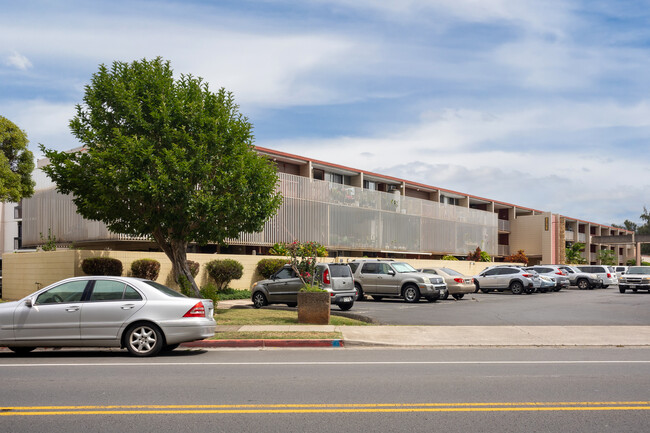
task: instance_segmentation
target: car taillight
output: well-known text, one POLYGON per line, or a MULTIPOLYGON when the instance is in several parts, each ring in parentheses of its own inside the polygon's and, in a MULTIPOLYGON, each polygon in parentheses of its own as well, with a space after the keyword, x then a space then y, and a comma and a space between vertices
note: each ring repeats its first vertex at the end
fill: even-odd
POLYGON ((189 311, 187 311, 183 317, 204 317, 205 315, 205 308, 202 302, 198 302, 197 304, 192 307, 189 311))
POLYGON ((611 274, 609 272, 607 275, 607 278, 612 278, 611 274))
POLYGON ((325 269, 325 270, 323 274, 323 283, 326 284, 330 284, 329 269, 325 269))
POLYGON ((534 277, 533 276, 533 274, 523 274, 523 277, 530 278, 534 277))
POLYGON ((464 280, 461 278, 454 278, 454 281, 458 283, 464 283, 464 280))
POLYGON ((555 274, 560 275, 564 275, 562 271, 559 271, 555 272, 555 274))

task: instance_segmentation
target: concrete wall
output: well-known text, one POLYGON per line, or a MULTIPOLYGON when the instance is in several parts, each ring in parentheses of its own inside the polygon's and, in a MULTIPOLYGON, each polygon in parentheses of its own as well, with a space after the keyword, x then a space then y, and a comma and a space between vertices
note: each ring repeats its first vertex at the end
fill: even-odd
MULTIPOLYGON (((83 259, 94 257, 107 257, 119 259, 122 263, 124 270, 123 275, 129 276, 132 261, 144 258, 155 259, 162 264, 157 282, 176 288, 171 275, 171 263, 164 253, 117 251, 102 251, 62 249, 50 252, 8 253, 3 255, 4 270, 3 277, 3 300, 17 300, 41 288, 60 280, 71 277, 84 275, 81 266, 83 259)), ((200 263, 201 267, 196 280, 200 287, 209 283, 204 264, 212 260, 229 258, 239 261, 243 266, 244 270, 242 278, 231 282, 231 287, 238 289, 250 289, 253 283, 261 278, 255 271, 258 261, 264 258, 279 258, 275 256, 196 254, 188 254, 188 259, 200 263)), ((449 267, 469 276, 475 275, 493 263, 483 262, 428 260, 401 260, 417 268, 432 267, 449 267)), ((345 262, 355 258, 338 258, 337 261, 345 262)), ((333 262, 333 258, 323 258, 319 261, 333 262)))

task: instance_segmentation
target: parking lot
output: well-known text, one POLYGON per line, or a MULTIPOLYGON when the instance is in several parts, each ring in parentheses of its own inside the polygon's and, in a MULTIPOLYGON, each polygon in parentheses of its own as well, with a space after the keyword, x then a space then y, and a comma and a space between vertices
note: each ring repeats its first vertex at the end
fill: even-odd
POLYGON ((377 323, 389 325, 504 326, 529 326, 562 325, 584 326, 591 325, 646 326, 650 325, 650 294, 643 292, 620 294, 617 286, 611 286, 607 289, 583 290, 570 289, 552 293, 524 295, 513 295, 509 292, 484 294, 480 293, 467 294, 462 300, 457 301, 451 298, 433 303, 422 301, 416 304, 408 304, 399 299, 385 299, 379 302, 370 300, 355 303, 350 312, 370 318, 377 323))

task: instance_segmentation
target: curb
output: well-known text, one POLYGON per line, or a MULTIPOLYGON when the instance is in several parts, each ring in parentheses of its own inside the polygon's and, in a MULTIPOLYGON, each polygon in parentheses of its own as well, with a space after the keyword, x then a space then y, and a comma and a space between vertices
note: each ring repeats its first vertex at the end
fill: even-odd
POLYGON ((183 343, 179 346, 191 348, 221 348, 225 347, 240 348, 252 348, 256 347, 261 348, 271 347, 278 348, 295 348, 308 347, 312 348, 325 347, 344 347, 343 340, 336 339, 332 340, 328 339, 306 339, 302 340, 280 339, 249 339, 247 340, 205 340, 183 343))

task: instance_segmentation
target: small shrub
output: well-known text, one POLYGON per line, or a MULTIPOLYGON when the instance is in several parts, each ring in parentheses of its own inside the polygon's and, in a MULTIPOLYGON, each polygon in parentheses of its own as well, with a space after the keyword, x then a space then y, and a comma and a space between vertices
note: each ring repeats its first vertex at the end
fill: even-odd
POLYGON ((229 288, 219 292, 219 300, 225 300, 246 299, 251 299, 251 290, 240 290, 229 288))
POLYGON ((220 298, 217 287, 216 286, 212 284, 208 284, 200 289, 200 293, 203 298, 212 300, 215 308, 217 307, 217 304, 220 299, 220 298))
POLYGON ((90 275, 117 276, 121 276, 122 274, 123 266, 121 261, 117 259, 105 257, 96 257, 82 260, 82 269, 85 274, 90 275))
POLYGON ((504 262, 523 263, 524 265, 528 265, 528 257, 525 255, 524 250, 517 250, 519 251, 515 254, 511 255, 504 258, 504 262))
POLYGON ((197 262, 189 260, 187 260, 186 263, 189 268, 191 274, 195 279, 198 274, 200 268, 200 264, 197 262))
POLYGON ((256 270, 265 280, 269 278, 283 266, 290 262, 285 259, 262 259, 257 263, 256 270))
POLYGON ((160 264, 158 261, 151 259, 142 259, 134 261, 131 265, 131 270, 133 277, 146 279, 154 281, 158 278, 159 273, 160 269, 160 264))
POLYGON ((491 262, 492 260, 490 254, 485 251, 481 251, 480 256, 480 261, 483 262, 491 262))
POLYGON ((443 256, 442 260, 454 261, 458 261, 458 260, 455 256, 451 255, 447 255, 443 256))
POLYGON ((218 290, 222 290, 226 289, 232 280, 241 278, 243 274, 243 268, 242 264, 235 260, 229 259, 225 259, 223 260, 215 260, 211 261, 206 264, 206 270, 208 274, 215 282, 218 290))

